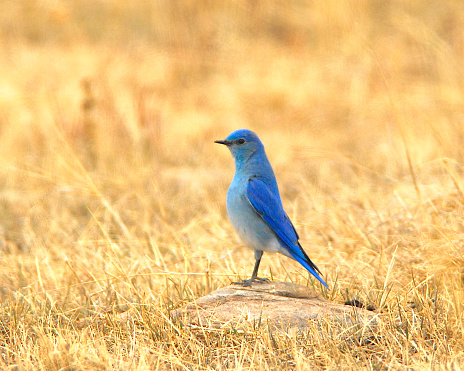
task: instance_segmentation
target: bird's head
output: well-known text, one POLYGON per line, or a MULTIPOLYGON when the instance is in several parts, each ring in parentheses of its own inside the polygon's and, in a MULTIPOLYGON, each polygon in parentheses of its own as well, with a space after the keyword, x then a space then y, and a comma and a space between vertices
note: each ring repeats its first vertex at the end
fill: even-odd
POLYGON ((241 129, 233 132, 224 140, 218 140, 214 143, 222 144, 227 146, 231 152, 236 162, 241 163, 245 163, 252 155, 258 151, 264 152, 264 147, 261 141, 257 135, 253 132, 249 130, 245 129, 241 129))

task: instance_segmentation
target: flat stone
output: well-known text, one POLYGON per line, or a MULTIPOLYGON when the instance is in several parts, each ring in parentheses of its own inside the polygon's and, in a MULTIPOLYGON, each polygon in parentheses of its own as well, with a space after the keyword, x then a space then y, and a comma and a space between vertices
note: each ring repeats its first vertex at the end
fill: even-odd
POLYGON ((375 313, 364 309, 331 302, 307 287, 287 282, 268 282, 264 283, 254 283, 249 287, 233 285, 219 289, 181 308, 171 312, 171 317, 175 320, 179 320, 185 325, 195 327, 220 329, 225 328, 239 329, 249 327, 269 326, 275 329, 286 330, 293 328, 299 330, 307 330, 316 326, 320 328, 326 324, 330 324, 331 329, 337 328, 343 330, 347 328, 372 332, 378 327, 378 317, 375 313))

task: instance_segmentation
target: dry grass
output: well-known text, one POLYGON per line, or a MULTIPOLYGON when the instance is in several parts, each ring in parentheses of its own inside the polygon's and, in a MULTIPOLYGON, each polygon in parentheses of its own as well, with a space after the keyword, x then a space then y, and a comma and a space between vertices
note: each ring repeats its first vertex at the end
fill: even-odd
MULTIPOLYGON (((273 1, 60 1, 4 0, 0 17, 0 369, 109 369, 359 369, 460 369, 463 363, 464 241, 464 78, 464 3, 460 1, 273 1), (225 194, 234 170, 230 153, 212 142, 243 126, 259 133, 278 176, 285 207, 297 226, 307 252, 323 272, 331 289, 325 294, 336 303, 355 298, 376 306, 384 321, 376 337, 347 339, 329 331, 277 336, 264 327, 245 332, 229 331, 200 332, 169 321, 169 311, 251 272, 254 254, 241 246, 225 213, 225 194)), ((284 257, 265 255, 260 272, 275 279, 313 285, 302 267, 284 257)))

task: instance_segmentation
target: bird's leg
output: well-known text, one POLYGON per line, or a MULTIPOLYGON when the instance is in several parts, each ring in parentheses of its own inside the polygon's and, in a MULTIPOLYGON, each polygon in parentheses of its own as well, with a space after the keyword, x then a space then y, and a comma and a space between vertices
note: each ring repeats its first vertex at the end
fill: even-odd
POLYGON ((255 260, 256 258, 255 264, 252 275, 251 280, 263 280, 257 277, 260 263, 263 253, 263 251, 257 250, 255 250, 255 260))
POLYGON ((259 250, 255 250, 255 258, 256 260, 252 275, 250 279, 244 280, 241 282, 234 282, 232 283, 246 287, 247 287, 251 286, 253 282, 260 283, 264 283, 269 282, 269 279, 265 278, 260 278, 257 276, 260 263, 263 253, 263 251, 259 250))

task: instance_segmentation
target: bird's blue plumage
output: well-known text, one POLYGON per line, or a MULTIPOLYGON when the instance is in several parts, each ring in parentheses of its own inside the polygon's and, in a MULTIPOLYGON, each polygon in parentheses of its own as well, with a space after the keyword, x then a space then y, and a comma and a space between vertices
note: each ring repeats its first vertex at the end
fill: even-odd
POLYGON ((257 272, 263 251, 274 252, 279 252, 297 261, 312 274, 327 288, 327 285, 318 273, 319 271, 315 264, 311 261, 299 243, 299 237, 292 223, 283 208, 275 175, 265 153, 264 147, 256 134, 246 129, 241 129, 232 133, 224 140, 215 142, 227 145, 234 157, 236 170, 233 180, 227 194, 227 211, 232 224, 247 247, 255 250, 256 262, 252 277, 244 283, 249 284, 257 279, 257 272))
POLYGON ((247 194, 249 200, 255 210, 261 217, 271 228, 275 233, 282 243, 283 247, 288 250, 293 259, 302 265, 322 283, 327 287, 327 285, 314 268, 309 264, 307 255, 301 247, 298 241, 299 237, 294 227, 289 218, 283 209, 281 202, 272 194, 267 186, 258 178, 251 178, 248 183, 247 194))
POLYGON ((280 202, 264 183, 257 177, 253 177, 248 180, 247 196, 254 209, 273 230, 277 235, 287 246, 291 246, 297 243, 298 238, 293 227, 293 226, 285 213, 280 202))

